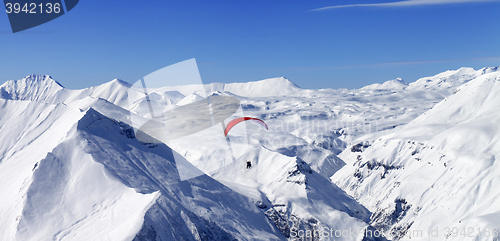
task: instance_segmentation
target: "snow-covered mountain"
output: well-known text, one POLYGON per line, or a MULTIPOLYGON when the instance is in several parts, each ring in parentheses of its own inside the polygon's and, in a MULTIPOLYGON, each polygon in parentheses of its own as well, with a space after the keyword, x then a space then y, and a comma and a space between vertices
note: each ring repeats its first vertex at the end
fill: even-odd
MULTIPOLYGON (((0 87, 3 93, 1 123, 2 147, 1 151, 0 168, 3 183, 1 189, 6 201, 0 202, 2 240, 43 240, 48 238, 62 240, 183 240, 280 240, 290 237, 290 232, 318 229, 320 224, 334 228, 366 227, 369 219, 369 212, 338 188, 326 178, 314 172, 300 159, 263 149, 267 155, 260 155, 262 165, 267 162, 272 167, 258 172, 259 178, 249 176, 272 190, 281 185, 297 189, 296 193, 288 193, 291 199, 281 195, 248 197, 249 193, 240 191, 242 186, 235 182, 230 184, 236 191, 205 175, 186 181, 180 181, 173 155, 180 155, 165 145, 142 143, 136 140, 133 129, 127 124, 130 120, 130 105, 126 99, 129 85, 118 80, 83 90, 67 90, 49 77, 32 75, 18 81, 8 81, 0 87), (339 201, 330 201, 320 208, 314 206, 306 207, 296 202, 322 201, 326 198, 313 198, 307 195, 310 185, 320 188, 317 195, 329 196, 328 191, 333 190, 339 201), (331 214, 342 218, 333 219, 311 216, 322 214, 324 208, 331 209, 331 214), (270 200, 281 203, 275 206, 270 200)), ((160 101, 166 97, 173 101, 193 101, 194 95, 183 96, 180 92, 169 91, 159 94, 160 101)), ((259 193, 258 186, 253 186, 252 190, 259 193)))
POLYGON ((414 82, 407 88, 415 90, 418 89, 422 90, 433 89, 442 89, 440 90, 451 89, 461 85, 468 82, 473 79, 485 74, 498 71, 498 67, 487 67, 477 70, 470 68, 464 67, 457 70, 449 70, 431 77, 427 77, 421 78, 414 82))
MULTIPOLYGON (((231 83, 227 84, 223 83, 216 83, 206 84, 204 87, 207 92, 228 92, 236 95, 248 97, 260 97, 281 96, 294 95, 302 89, 295 84, 282 76, 278 78, 274 78, 251 82, 245 83, 231 83)), ((187 85, 183 86, 169 86, 160 88, 155 92, 172 91, 178 91, 186 96, 194 93, 198 86, 194 85, 187 85)))
POLYGON ((31 75, 16 81, 12 80, 8 81, 1 86, 0 92, 2 93, 1 97, 4 99, 13 100, 21 100, 42 101, 47 102, 47 100, 56 95, 60 92, 64 91, 64 87, 56 81, 47 75, 31 75))
POLYGON ((396 239, 409 240, 411 236, 421 233, 426 237, 434 230, 439 230, 439 239, 464 240, 493 240, 492 230, 498 227, 500 216, 500 193, 496 187, 500 184, 500 166, 497 160, 500 156, 500 135, 498 131, 500 124, 500 72, 489 71, 457 89, 455 93, 439 103, 430 110, 398 130, 383 136, 361 149, 346 149, 340 156, 348 165, 332 176, 332 180, 373 212, 371 225, 387 230, 387 235, 394 235, 396 239), (462 230, 468 235, 459 235, 462 230))
MULTIPOLYGON (((438 227, 494 226, 500 208, 496 203, 499 195, 494 188, 498 183, 498 165, 495 161, 499 151, 496 130, 500 116, 497 97, 500 92, 499 68, 470 69, 463 68, 416 80, 409 84, 399 79, 354 90, 334 89, 311 90, 300 88, 284 77, 253 82, 225 84, 215 83, 204 86, 208 93, 239 98, 244 115, 263 119, 269 126, 269 131, 261 131, 257 125, 246 124, 248 142, 235 138, 233 149, 248 145, 234 163, 222 164, 226 154, 224 148, 209 139, 186 138, 181 141, 164 144, 139 142, 135 137, 132 122, 146 118, 147 102, 129 95, 131 84, 118 80, 81 90, 69 90, 47 75, 31 75, 16 81, 8 81, 0 86, 0 212, 0 240, 321 240, 385 240, 381 237, 371 238, 368 232, 350 232, 354 230, 384 231, 388 239, 400 239, 410 232, 438 227), (181 182, 178 165, 192 165, 207 174, 181 182), (244 169, 244 160, 252 160, 252 169, 244 169), (348 229, 349 235, 331 236, 348 229), (181 158, 185 164, 175 162, 181 158)), ((168 105, 183 106, 203 98, 194 85, 152 89, 149 98, 166 111, 168 105)), ((209 128, 204 132, 207 136, 216 135, 219 130, 209 128)), ((493 240, 483 235, 476 240, 493 240)))
MULTIPOLYGON (((159 240, 187 239, 193 241, 198 235, 210 239, 248 239, 252 237, 263 240, 279 240, 283 237, 268 221, 265 215, 249 200, 207 176, 180 183, 170 147, 164 145, 141 143, 136 140, 130 126, 104 116, 92 109, 83 112, 61 105, 51 106, 48 111, 45 103, 1 101, 10 105, 2 110, 38 115, 32 124, 28 122, 26 128, 35 127, 33 135, 17 137, 9 135, 9 139, 17 140, 3 152, 1 165, 2 187, 2 240, 44 240, 54 238, 60 240, 142 240, 153 232, 159 240), (21 110, 27 103, 30 109, 21 110), (33 108, 41 112, 27 112, 33 108)), ((2 122, 2 136, 11 131, 11 124, 2 122)), ((19 122, 19 116, 9 115, 6 119, 19 122)))

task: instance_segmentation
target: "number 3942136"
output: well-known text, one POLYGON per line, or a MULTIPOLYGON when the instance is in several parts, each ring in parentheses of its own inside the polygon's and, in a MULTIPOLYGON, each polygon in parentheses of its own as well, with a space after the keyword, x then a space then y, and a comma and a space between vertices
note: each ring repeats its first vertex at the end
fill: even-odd
POLYGON ((61 7, 60 3, 46 3, 45 5, 42 3, 38 4, 32 3, 18 4, 20 3, 5 3, 6 9, 7 14, 14 13, 29 13, 33 14, 38 13, 46 13, 50 14, 51 13, 58 13, 61 11, 61 7))

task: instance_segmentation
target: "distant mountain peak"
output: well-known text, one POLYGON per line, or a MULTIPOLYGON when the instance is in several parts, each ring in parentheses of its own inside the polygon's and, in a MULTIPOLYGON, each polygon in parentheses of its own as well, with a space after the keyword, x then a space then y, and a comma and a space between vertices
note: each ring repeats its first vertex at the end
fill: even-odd
POLYGON ((399 77, 393 80, 390 80, 394 82, 399 82, 407 85, 408 83, 403 80, 403 79, 399 77))
POLYGON ((65 89, 64 87, 50 76, 48 75, 39 75, 33 74, 25 77, 19 80, 11 80, 6 82, 0 86, 1 92, 1 97, 5 99, 19 100, 23 100, 40 101, 48 97, 53 95, 58 92, 65 89))
POLYGON ((116 84, 118 84, 126 87, 129 88, 132 86, 131 84, 127 82, 120 79, 114 79, 111 81, 107 83, 116 84))
MULTIPOLYGON (((281 77, 271 78, 262 80, 260 81, 266 82, 270 82, 283 83, 293 87, 300 88, 299 86, 290 80, 283 76, 281 77)), ((259 81, 254 81, 257 82, 261 82, 259 81)))
POLYGON ((17 81, 25 82, 38 83, 43 84, 41 83, 48 84, 54 83, 63 88, 65 87, 51 77, 50 75, 32 74, 25 77, 17 81))
POLYGON ((122 87, 129 88, 133 85, 120 79, 113 79, 113 80, 106 82, 100 85, 99 86, 103 88, 109 88, 114 89, 118 87, 120 88, 122 87))

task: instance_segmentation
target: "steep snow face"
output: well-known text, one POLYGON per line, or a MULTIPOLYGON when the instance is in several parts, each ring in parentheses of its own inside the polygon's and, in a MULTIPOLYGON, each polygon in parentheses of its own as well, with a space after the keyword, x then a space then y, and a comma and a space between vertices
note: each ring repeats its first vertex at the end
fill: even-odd
POLYGON ((2 201, 0 203, 0 240, 15 240, 16 229, 23 211, 24 199, 28 188, 33 179, 33 172, 38 166, 38 162, 46 156, 49 152, 63 141, 75 122, 84 115, 76 109, 72 109, 62 105, 52 105, 34 102, 6 100, 0 100, 0 134, 1 138, 0 153, 0 198, 2 201))
POLYGON ((0 121, 0 134, 2 143, 0 146, 0 163, 9 162, 22 159, 16 159, 19 151, 33 148, 33 155, 46 155, 43 153, 48 151, 60 142, 64 137, 72 124, 68 124, 83 115, 76 109, 71 109, 63 105, 55 105, 33 102, 5 100, 0 99, 0 106, 1 110, 0 121))
POLYGON ((24 202, 21 215, 17 217, 18 221, 16 232, 16 240, 33 240, 33 241, 50 239, 63 240, 97 240, 101 239, 118 240, 131 240, 140 229, 143 222, 143 217, 151 202, 157 198, 158 193, 142 194, 136 192, 119 181, 106 174, 103 166, 93 160, 91 156, 80 148, 88 144, 77 138, 66 141, 59 145, 42 159, 34 170, 33 176, 24 196, 24 202))
POLYGON ((408 84, 400 78, 398 78, 396 79, 387 81, 382 84, 378 84, 378 83, 366 86, 360 89, 388 89, 395 90, 407 88, 408 84))
POLYGON ((432 230, 439 229, 440 239, 467 240, 492 240, 491 232, 498 227, 500 208, 498 201, 500 197, 498 172, 500 174, 500 133, 498 129, 500 125, 500 73, 490 71, 460 87, 456 93, 442 101, 433 108, 402 128, 380 138, 360 149, 347 149, 340 156, 348 165, 332 176, 332 180, 373 212, 371 226, 385 230, 387 235, 396 239, 408 240, 421 232, 426 238, 432 230), (451 232, 453 227, 464 230, 470 237, 451 232), (474 226, 474 232, 468 230, 474 226))

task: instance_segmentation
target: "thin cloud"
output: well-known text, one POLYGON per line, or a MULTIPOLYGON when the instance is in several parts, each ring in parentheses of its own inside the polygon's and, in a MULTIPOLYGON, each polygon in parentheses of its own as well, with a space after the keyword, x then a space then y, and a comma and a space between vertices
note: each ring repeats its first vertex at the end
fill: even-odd
POLYGON ((463 3, 486 2, 499 2, 500 0, 405 0, 407 1, 402 1, 383 3, 356 4, 340 5, 324 7, 311 10, 312 11, 319 11, 323 10, 343 8, 360 7, 407 7, 427 5, 439 5, 450 4, 463 3))

